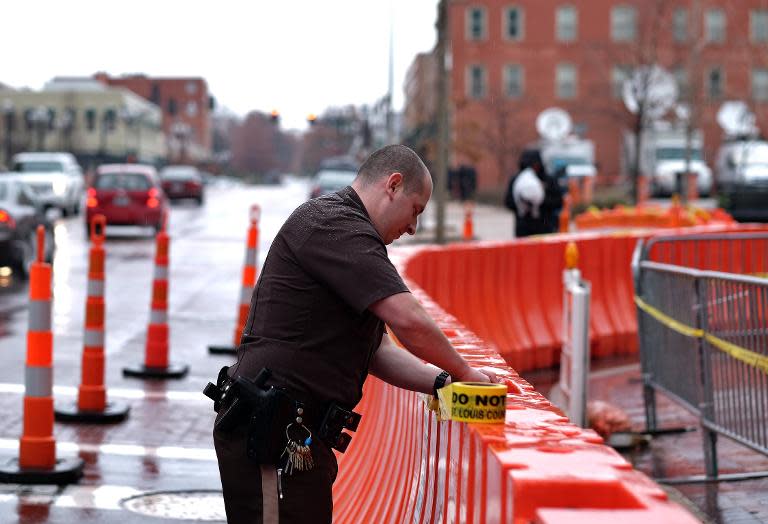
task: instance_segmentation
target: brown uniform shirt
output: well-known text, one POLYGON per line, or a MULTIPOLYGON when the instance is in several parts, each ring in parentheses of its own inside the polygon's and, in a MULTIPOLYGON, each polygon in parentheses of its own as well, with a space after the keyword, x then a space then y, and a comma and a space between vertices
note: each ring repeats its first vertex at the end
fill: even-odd
POLYGON ((386 246, 375 229, 360 198, 350 186, 339 192, 306 202, 296 209, 281 228, 271 246, 252 297, 249 314, 238 352, 239 361, 232 373, 253 378, 263 366, 273 371, 274 381, 299 394, 308 396, 317 402, 335 401, 350 409, 359 402, 371 359, 384 334, 384 323, 367 309, 374 302, 395 294, 409 291, 387 256, 386 246))

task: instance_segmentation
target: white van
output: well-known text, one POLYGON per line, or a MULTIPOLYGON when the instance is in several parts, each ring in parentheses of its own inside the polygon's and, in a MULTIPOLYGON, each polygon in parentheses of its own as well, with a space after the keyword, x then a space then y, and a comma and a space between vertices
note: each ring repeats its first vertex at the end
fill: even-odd
POLYGON ((720 205, 732 214, 735 218, 745 220, 768 220, 768 142, 757 139, 748 139, 725 142, 721 147, 718 153, 716 168, 716 172, 720 205))
POLYGON ((19 175, 32 189, 47 208, 59 208, 64 216, 78 214, 84 190, 84 179, 82 171, 73 154, 58 152, 27 152, 14 155, 12 161, 11 170, 19 175))

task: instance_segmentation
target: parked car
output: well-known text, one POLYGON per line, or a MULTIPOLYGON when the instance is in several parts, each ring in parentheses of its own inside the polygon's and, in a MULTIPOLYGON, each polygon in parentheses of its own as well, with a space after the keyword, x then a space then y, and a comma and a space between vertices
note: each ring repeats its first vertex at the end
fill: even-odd
POLYGON ((79 213, 85 185, 82 170, 73 155, 69 153, 51 152, 27 152, 13 155, 11 168, 14 173, 23 175, 25 182, 29 185, 46 207, 59 208, 64 216, 75 215, 79 213))
POLYGON ((36 258, 37 240, 37 225, 43 225, 45 229, 45 252, 43 258, 46 262, 52 263, 55 249, 53 225, 46 215, 44 202, 39 199, 23 178, 12 175, 3 175, 0 179, 0 266, 10 266, 15 273, 26 279, 31 265, 36 258))
POLYGON ((351 184, 357 175, 357 171, 348 170, 326 169, 320 169, 312 179, 311 188, 309 197, 314 198, 337 191, 351 184))
POLYGON ((97 169, 91 187, 87 190, 86 209, 86 224, 90 224, 93 217, 98 214, 103 214, 108 225, 150 226, 159 231, 162 227, 165 215, 168 211, 168 201, 162 189, 156 170, 152 166, 137 164, 104 164, 97 169))
POLYGON ((196 201, 198 205, 202 205, 204 198, 203 181, 198 171, 194 166, 177 165, 171 165, 162 169, 160 175, 162 187, 169 199, 173 200, 186 199, 192 199, 196 201))

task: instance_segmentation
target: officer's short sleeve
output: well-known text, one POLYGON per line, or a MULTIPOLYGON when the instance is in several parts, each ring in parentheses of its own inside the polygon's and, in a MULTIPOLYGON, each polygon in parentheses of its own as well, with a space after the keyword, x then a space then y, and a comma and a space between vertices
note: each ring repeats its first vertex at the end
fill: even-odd
POLYGON ((337 294, 359 314, 375 302, 392 295, 409 291, 402 279, 388 257, 385 245, 370 224, 353 216, 343 217, 332 224, 327 223, 315 224, 314 230, 296 251, 299 263, 306 272, 319 282, 337 294))

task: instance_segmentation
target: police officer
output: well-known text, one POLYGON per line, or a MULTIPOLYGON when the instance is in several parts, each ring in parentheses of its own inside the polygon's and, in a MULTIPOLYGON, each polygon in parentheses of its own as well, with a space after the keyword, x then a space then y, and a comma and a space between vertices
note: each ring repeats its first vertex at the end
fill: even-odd
MULTIPOLYGON (((252 298, 249 315, 238 351, 238 362, 228 370, 228 379, 254 379, 266 368, 270 374, 258 387, 278 389, 294 411, 286 418, 262 416, 258 408, 249 420, 226 430, 213 429, 228 523, 328 523, 332 521, 332 488, 338 466, 331 448, 337 444, 338 428, 324 424, 336 413, 350 413, 361 398, 362 386, 369 372, 396 386, 428 394, 449 381, 498 381, 492 369, 475 370, 462 358, 410 292, 388 258, 386 246, 404 234, 414 234, 418 217, 425 209, 433 188, 428 170, 416 153, 403 145, 391 145, 375 151, 360 168, 353 184, 338 192, 303 203, 288 218, 273 241, 252 298), (253 460, 273 438, 281 439, 277 451, 271 449, 272 457, 253 460), (385 329, 385 323, 406 349, 395 346, 385 329), (262 438, 267 425, 270 437, 262 438)), ((217 422, 225 410, 220 407, 217 422)))

